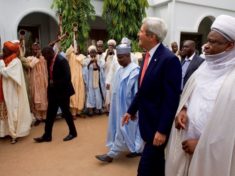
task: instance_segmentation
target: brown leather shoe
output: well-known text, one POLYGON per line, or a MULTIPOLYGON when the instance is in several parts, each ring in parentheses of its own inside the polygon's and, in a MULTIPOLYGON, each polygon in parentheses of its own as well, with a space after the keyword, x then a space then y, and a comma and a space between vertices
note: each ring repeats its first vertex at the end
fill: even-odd
POLYGON ((103 162, 111 163, 113 160, 114 159, 106 154, 102 154, 104 155, 96 155, 95 157, 99 160, 103 162))

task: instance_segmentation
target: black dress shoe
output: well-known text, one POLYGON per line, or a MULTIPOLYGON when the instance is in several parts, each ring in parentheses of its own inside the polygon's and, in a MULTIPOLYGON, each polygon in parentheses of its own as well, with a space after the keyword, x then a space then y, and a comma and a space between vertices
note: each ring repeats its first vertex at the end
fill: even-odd
POLYGON ((63 141, 67 141, 71 140, 76 137, 78 136, 76 135, 69 134, 69 135, 64 138, 63 141))
POLYGON ((131 158, 132 158, 136 157, 141 156, 142 153, 132 152, 130 154, 129 152, 126 156, 126 157, 131 158))
POLYGON ((47 138, 42 136, 43 137, 34 138, 34 141, 38 143, 47 142, 51 142, 52 139, 51 138, 47 138))
POLYGON ((107 155, 108 154, 104 154, 102 155, 96 155, 95 157, 99 160, 103 162, 105 162, 109 163, 113 161, 113 158, 107 155))

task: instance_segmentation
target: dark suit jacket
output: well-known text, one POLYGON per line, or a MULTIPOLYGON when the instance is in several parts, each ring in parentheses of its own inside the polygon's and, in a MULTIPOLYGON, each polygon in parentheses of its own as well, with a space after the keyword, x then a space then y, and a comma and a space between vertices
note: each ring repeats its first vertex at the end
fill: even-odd
POLYGON ((131 105, 128 110, 128 114, 135 115, 138 110, 139 114, 139 126, 141 135, 144 141, 152 143, 154 136, 157 131, 163 134, 169 135, 172 124, 178 105, 180 97, 181 91, 181 84, 182 74, 181 65, 178 58, 168 49, 161 44, 160 44, 153 56, 146 71, 142 84, 137 93, 131 105))
POLYGON ((186 72, 183 82, 183 86, 184 86, 189 78, 192 74, 201 64, 204 60, 204 59, 199 56, 195 54, 186 71, 186 72))
POLYGON ((74 90, 73 86, 71 82, 71 75, 70 68, 68 62, 62 55, 58 54, 55 60, 53 68, 53 84, 50 86, 49 84, 49 91, 48 93, 56 98, 60 99, 67 98, 74 94, 74 90))

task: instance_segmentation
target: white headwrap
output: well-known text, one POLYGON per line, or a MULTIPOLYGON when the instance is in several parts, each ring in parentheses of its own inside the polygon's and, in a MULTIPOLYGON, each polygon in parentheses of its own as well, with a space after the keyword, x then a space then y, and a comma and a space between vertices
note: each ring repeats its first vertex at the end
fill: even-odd
POLYGON ((125 44, 121 44, 117 46, 116 49, 116 53, 119 54, 129 54, 131 51, 131 47, 129 45, 125 44))
POLYGON ((215 31, 219 33, 225 37, 228 41, 235 41, 235 18, 231 16, 225 15, 221 15, 217 17, 211 27, 211 30, 215 31))
POLYGON ((90 54, 91 50, 95 50, 97 53, 97 49, 96 46, 92 45, 88 47, 88 51, 90 54))
POLYGON ((131 44, 131 40, 130 40, 126 37, 124 37, 123 39, 122 37, 121 44, 126 44, 130 46, 131 44))
POLYGON ((100 45, 98 44, 103 45, 103 41, 102 40, 98 40, 97 43, 97 45, 100 45))
POLYGON ((107 44, 109 45, 113 45, 116 46, 116 41, 113 39, 109 39, 111 40, 108 40, 107 44))
POLYGON ((16 43, 20 43, 20 41, 18 40, 12 40, 11 42, 15 44, 16 43))
MULTIPOLYGON (((222 74, 231 68, 234 68, 235 64, 235 47, 232 47, 234 48, 228 51, 224 51, 224 52, 212 55, 207 55, 205 56, 205 60, 209 69, 216 70, 217 70, 219 74, 222 74)), ((217 17, 211 27, 211 30, 219 33, 223 36, 229 41, 235 41, 235 18, 227 15, 221 15, 217 17)))

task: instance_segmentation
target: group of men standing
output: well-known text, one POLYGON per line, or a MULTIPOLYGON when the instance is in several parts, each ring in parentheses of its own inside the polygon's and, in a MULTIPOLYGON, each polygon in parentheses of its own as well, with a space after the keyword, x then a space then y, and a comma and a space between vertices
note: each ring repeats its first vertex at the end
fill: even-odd
MULTIPOLYGON (((144 19, 138 35, 139 45, 147 51, 143 63, 140 67, 132 62, 129 44, 120 44, 114 52, 109 51, 111 56, 116 51, 117 59, 116 63, 112 63, 110 69, 115 69, 112 76, 113 82, 110 89, 110 85, 106 84, 106 88, 111 91, 108 142, 109 152, 104 155, 97 155, 96 158, 102 161, 110 162, 122 151, 128 150, 136 156, 142 152, 138 170, 138 176, 206 176, 210 175, 217 176, 231 176, 235 174, 234 153, 234 113, 235 98, 234 94, 235 64, 235 18, 227 15, 222 15, 217 17, 211 27, 211 31, 208 35, 207 42, 204 47, 205 61, 194 54, 195 42, 186 40, 183 45, 185 59, 181 64, 178 57, 162 44, 167 32, 167 26, 162 19, 150 17, 144 19), (118 67, 111 67, 118 63, 118 67)), ((1 134, 7 122, 14 144, 16 137, 28 135, 32 119, 30 112, 22 66, 18 58, 19 44, 12 42, 4 42, 3 58, 0 62, 0 72, 1 76, 0 85, 0 115, 1 134)), ((47 62, 48 76, 48 92, 48 106, 46 119, 45 132, 41 137, 33 139, 37 142, 48 142, 52 140, 52 128, 59 106, 69 127, 69 134, 63 140, 67 141, 75 138, 77 134, 70 108, 70 96, 74 95, 74 90, 68 61, 50 47, 46 47, 41 52, 47 62)), ((100 101, 91 99, 97 97, 104 98, 101 88, 100 72, 102 64, 97 55, 97 48, 92 45, 89 49, 89 55, 87 59, 86 70, 88 78, 84 79, 90 91, 86 103, 88 108, 100 110, 100 101)), ((74 108, 73 114, 77 114, 78 109, 74 108)), ((72 58, 71 52, 67 51, 67 55, 72 58)), ((109 53, 103 59, 108 60, 109 53)))
MULTIPOLYGON (((147 50, 146 56, 140 69, 140 73, 138 77, 138 89, 132 100, 124 110, 121 114, 122 116, 122 125, 127 125, 138 116, 140 134, 144 142, 144 148, 141 157, 138 169, 138 176, 209 176, 207 175, 220 176, 222 175, 231 176, 235 174, 234 153, 234 107, 235 51, 235 18, 227 15, 220 15, 215 20, 211 27, 211 31, 208 35, 207 42, 204 47, 205 60, 195 55, 195 43, 190 40, 184 42, 183 47, 184 60, 180 63, 179 59, 162 44, 167 31, 166 26, 164 21, 158 18, 145 18, 138 34, 139 40, 139 46, 147 50)), ((123 127, 119 127, 121 132, 117 132, 115 137, 119 144, 112 143, 110 151, 104 155, 96 155, 97 159, 107 162, 111 162, 116 151, 112 149, 121 150, 120 146, 128 147, 129 142, 125 138, 126 133, 123 127)), ((120 72, 127 67, 124 66, 117 71, 115 82, 121 78, 120 72)), ((127 96, 126 95, 119 86, 119 91, 114 96, 119 95, 127 96)), ((119 101, 125 102, 120 96, 119 101)))

